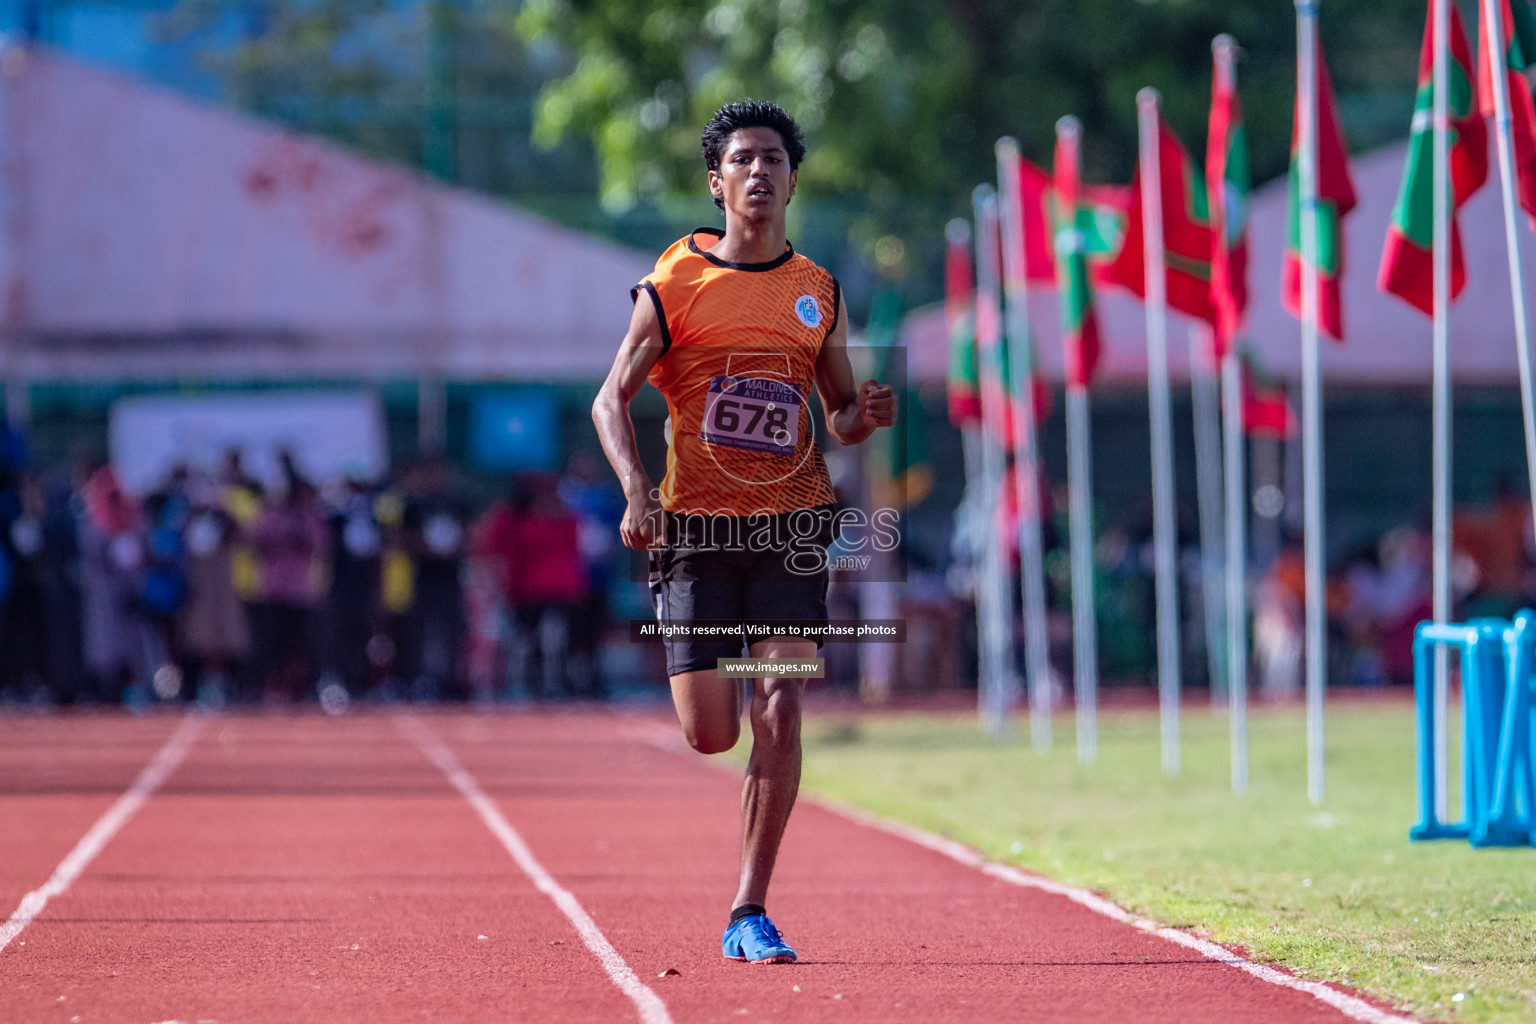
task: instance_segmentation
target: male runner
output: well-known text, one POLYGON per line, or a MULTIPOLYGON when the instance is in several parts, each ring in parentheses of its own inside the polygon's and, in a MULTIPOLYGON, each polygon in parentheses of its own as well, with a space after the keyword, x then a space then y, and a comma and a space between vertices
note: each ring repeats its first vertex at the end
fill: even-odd
MULTIPOLYGON (((843 445, 858 443, 896 418, 893 389, 870 380, 856 386, 846 352, 847 318, 836 279, 787 244, 784 212, 795 190, 804 144, 798 125, 779 106, 749 100, 722 106, 704 128, 702 142, 710 192, 725 216, 725 231, 701 227, 671 246, 631 295, 636 299, 631 324, 592 411, 600 439, 628 497, 620 535, 633 550, 650 550, 651 585, 659 619, 669 625, 708 620, 743 622, 783 619, 825 623, 826 546, 832 539, 833 490, 808 414, 812 383, 822 399, 828 433, 843 445), (655 489, 640 461, 628 404, 648 379, 667 397, 671 425, 666 476, 655 489)), ((750 710, 753 744, 742 796, 743 837, 739 884, 722 944, 724 957, 758 963, 787 963, 797 958, 763 908, 769 880, 800 781, 802 677, 767 677, 752 681, 750 710)), ((665 641, 674 704, 689 744, 705 755, 730 750, 739 738, 742 686, 716 674, 717 659, 743 653, 740 639, 681 638, 665 641)), ((819 642, 779 634, 749 644, 752 658, 814 659, 819 642)))

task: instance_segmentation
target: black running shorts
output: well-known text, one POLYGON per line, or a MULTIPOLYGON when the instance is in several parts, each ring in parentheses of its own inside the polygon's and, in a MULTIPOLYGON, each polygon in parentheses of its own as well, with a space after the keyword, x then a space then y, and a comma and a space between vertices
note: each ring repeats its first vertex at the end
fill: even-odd
MULTIPOLYGON (((787 620, 816 625, 827 623, 826 591, 828 578, 826 551, 834 537, 834 509, 825 505, 789 513, 754 517, 667 515, 667 545, 649 553, 649 583, 656 616, 663 625, 719 627, 735 623, 787 620)), ((717 667, 718 659, 744 656, 745 638, 728 636, 664 638, 668 675, 717 667)))

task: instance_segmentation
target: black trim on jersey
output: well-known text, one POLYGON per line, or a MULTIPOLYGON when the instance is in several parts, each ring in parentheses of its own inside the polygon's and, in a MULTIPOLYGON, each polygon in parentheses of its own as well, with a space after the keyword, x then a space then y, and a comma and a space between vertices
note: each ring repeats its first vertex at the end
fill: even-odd
POLYGON ((831 281, 833 285, 832 308, 833 312, 831 324, 827 331, 826 338, 830 338, 832 334, 836 329, 839 322, 841 301, 840 292, 840 284, 834 276, 831 281))
POLYGON ((660 327, 663 345, 662 350, 663 356, 672 346, 672 337, 661 300, 653 283, 649 281, 642 281, 630 289, 632 302, 637 301, 640 290, 645 290, 651 298, 660 323, 660 327))
POLYGON ((694 241, 694 235, 700 233, 710 234, 723 238, 725 233, 720 229, 709 227, 700 227, 689 233, 687 240, 687 246, 693 253, 722 268, 753 272, 761 272, 773 270, 785 264, 795 255, 792 245, 786 242, 786 251, 775 259, 760 263, 748 263, 727 261, 714 256, 708 251, 699 249, 694 241))

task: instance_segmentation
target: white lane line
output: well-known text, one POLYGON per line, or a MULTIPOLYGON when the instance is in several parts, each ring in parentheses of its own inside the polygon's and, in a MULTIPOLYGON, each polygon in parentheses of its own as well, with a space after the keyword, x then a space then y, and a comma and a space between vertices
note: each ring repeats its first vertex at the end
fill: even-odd
POLYGON ((206 720, 200 712, 191 712, 186 717, 129 788, 94 824, 58 866, 44 885, 26 894, 0 931, 0 952, 39 915, 51 899, 63 894, 107 844, 181 763, 206 720))
POLYGON ((658 995, 641 981, 623 958, 607 939, 573 894, 561 886, 534 856, 527 844, 446 745, 415 717, 403 715, 396 718, 397 726, 447 778, 451 784, 468 802, 537 888, 552 900, 572 923, 590 951, 597 957, 613 982, 634 1004, 644 1024, 673 1024, 668 1010, 658 995))
MULTIPOLYGON (((1060 895, 1090 910, 1195 951, 1208 958, 1240 970, 1261 981, 1306 993, 1362 1024, 1421 1024, 1414 1018, 1388 1012, 1326 984, 1295 978, 1277 969, 1249 961, 1218 944, 1141 917, 1092 892, 1024 872, 1016 867, 988 861, 981 853, 954 840, 894 820, 883 818, 835 800, 802 792, 801 797, 846 820, 902 838, 1010 884, 1060 895)), ((697 755, 666 726, 643 730, 639 738, 650 745, 668 752, 697 759, 697 755)), ((735 771, 735 766, 708 760, 705 765, 735 771)))

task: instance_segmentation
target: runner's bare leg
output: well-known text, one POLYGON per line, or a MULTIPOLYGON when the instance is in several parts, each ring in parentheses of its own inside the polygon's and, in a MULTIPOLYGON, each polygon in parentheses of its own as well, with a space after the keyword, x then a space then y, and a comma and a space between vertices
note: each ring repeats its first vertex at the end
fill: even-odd
MULTIPOLYGON (((797 795, 801 774, 801 717, 803 678, 770 678, 755 680, 750 712, 754 740, 742 793, 743 832, 740 881, 733 908, 747 904, 764 905, 778 850, 797 795)), ((816 643, 775 638, 752 644, 753 657, 815 658, 816 643)))
MULTIPOLYGON (((743 839, 739 888, 731 908, 752 903, 763 905, 782 837, 797 795, 801 771, 800 727, 803 679, 755 679, 750 712, 754 740, 742 794, 743 839)), ((675 706, 688 743, 701 753, 712 754, 730 750, 739 738, 741 689, 737 680, 719 678, 715 670, 699 670, 669 677, 675 706)), ((753 657, 815 658, 815 643, 772 638, 752 644, 753 657)))

